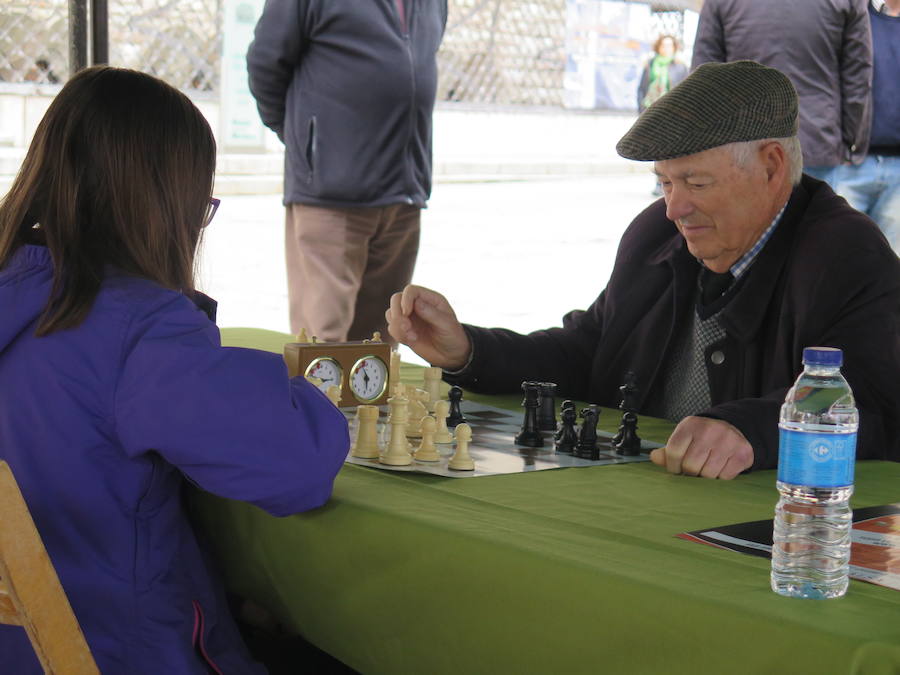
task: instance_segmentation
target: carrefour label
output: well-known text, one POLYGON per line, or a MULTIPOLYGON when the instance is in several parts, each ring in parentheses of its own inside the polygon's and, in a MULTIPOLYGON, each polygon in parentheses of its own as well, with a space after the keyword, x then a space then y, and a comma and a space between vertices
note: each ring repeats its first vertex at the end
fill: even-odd
POLYGON ((789 430, 780 426, 779 435, 779 446, 778 480, 786 483, 816 487, 841 487, 853 484, 856 441, 857 433, 839 434, 789 430))

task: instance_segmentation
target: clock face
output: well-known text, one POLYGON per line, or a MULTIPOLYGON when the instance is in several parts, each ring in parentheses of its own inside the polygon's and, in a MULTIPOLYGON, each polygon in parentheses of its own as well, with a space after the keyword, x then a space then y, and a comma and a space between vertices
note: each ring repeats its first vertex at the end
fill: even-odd
POLYGON ((382 359, 371 354, 358 359, 350 371, 349 378, 349 386, 355 398, 362 403, 373 401, 381 397, 387 387, 388 367, 382 359))
POLYGON ((323 392, 327 392, 328 388, 333 385, 341 386, 342 374, 341 366, 334 359, 327 357, 321 357, 313 360, 309 364, 304 375, 314 377, 321 380, 319 387, 323 392))

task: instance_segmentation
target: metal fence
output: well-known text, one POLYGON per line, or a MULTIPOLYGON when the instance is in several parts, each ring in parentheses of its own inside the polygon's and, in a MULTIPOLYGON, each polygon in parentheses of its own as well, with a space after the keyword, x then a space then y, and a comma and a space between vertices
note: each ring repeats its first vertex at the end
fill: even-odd
MULTIPOLYGON (((493 104, 562 106, 566 60, 567 0, 449 0, 450 14, 439 58, 440 78, 438 100, 493 104)), ((221 46, 222 0, 110 0, 109 5, 109 50, 111 63, 149 72, 186 91, 215 93, 218 89, 221 46)), ((0 9, 0 81, 13 83, 58 83, 68 78, 68 0, 4 0, 0 9)), ((699 5, 699 0, 670 0, 652 4, 655 31, 682 36, 684 6, 699 5)))

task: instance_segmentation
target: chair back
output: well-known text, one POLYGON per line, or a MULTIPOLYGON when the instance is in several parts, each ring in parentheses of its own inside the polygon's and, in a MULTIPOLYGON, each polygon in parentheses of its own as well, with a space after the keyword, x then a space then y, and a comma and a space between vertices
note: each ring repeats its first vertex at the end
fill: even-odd
MULTIPOLYGON (((17 484, 8 464, 0 459, 0 623, 23 626, 45 672, 61 675, 77 675, 100 674, 98 669, 17 484)), ((0 670, 8 667, 0 655, 0 670)))

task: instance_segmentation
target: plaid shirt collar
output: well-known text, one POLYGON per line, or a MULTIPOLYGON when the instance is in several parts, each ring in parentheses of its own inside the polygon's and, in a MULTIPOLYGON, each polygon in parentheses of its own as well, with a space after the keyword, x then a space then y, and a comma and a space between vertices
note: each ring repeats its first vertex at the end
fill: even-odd
POLYGON ((771 236, 779 222, 787 206, 787 201, 776 215, 771 223, 756 242, 730 269, 731 273, 736 280, 746 272, 752 264, 757 256, 771 236))

